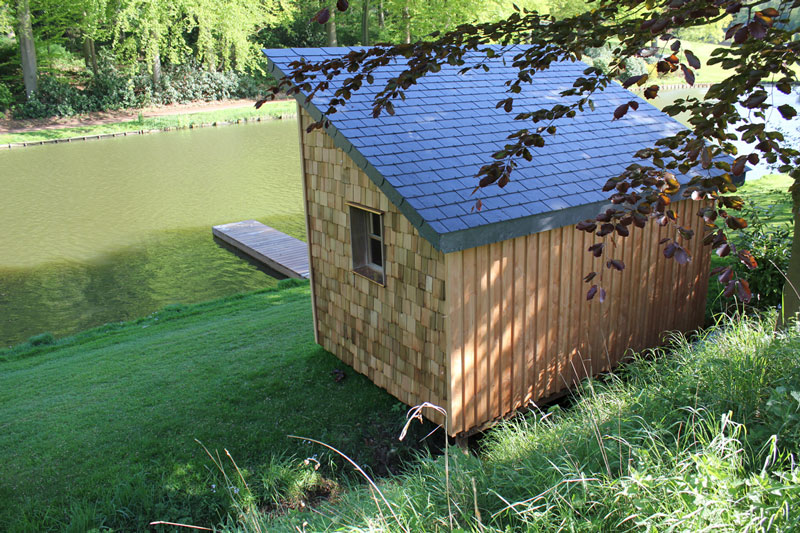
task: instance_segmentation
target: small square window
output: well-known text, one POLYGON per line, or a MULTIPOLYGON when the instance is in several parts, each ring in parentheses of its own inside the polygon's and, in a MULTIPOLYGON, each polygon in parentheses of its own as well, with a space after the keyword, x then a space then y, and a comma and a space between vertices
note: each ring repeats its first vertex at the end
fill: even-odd
POLYGON ((384 284, 384 268, 383 215, 351 205, 350 209, 351 239, 353 258, 353 270, 357 273, 366 277, 380 284, 384 284))

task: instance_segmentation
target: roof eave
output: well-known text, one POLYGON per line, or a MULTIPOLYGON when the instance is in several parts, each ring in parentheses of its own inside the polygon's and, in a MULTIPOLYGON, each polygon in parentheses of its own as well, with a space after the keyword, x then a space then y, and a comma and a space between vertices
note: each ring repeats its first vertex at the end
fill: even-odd
POLYGON ((440 239, 440 252, 449 253, 546 231, 574 224, 581 220, 594 218, 602 211, 613 206, 607 200, 549 212, 531 215, 520 218, 498 222, 443 234, 440 239))

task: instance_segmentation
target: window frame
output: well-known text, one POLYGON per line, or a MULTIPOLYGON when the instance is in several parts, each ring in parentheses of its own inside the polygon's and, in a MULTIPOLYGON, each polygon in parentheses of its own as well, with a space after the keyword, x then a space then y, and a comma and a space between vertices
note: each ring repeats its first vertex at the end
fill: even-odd
POLYGON ((384 212, 367 206, 351 202, 345 202, 349 209, 349 219, 351 242, 351 262, 352 272, 371 281, 385 287, 386 271, 386 254, 384 212), (374 245, 380 252, 380 257, 376 258, 374 245), (374 226, 379 223, 379 228, 374 226))

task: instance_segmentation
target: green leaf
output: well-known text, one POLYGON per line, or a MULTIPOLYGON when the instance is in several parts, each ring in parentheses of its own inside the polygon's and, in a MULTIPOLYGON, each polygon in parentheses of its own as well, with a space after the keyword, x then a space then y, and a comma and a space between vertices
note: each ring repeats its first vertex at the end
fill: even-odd
POLYGON ((785 104, 778 107, 778 111, 780 112, 784 119, 789 120, 797 115, 797 112, 791 105, 785 104))

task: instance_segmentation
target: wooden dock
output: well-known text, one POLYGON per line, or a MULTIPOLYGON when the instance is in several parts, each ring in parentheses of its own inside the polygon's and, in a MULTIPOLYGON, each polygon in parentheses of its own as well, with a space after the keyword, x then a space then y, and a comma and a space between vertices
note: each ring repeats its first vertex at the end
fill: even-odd
POLYGON ((261 262, 270 268, 288 277, 306 279, 310 276, 308 250, 306 243, 276 230, 255 220, 247 220, 212 227, 213 235, 249 256, 261 262))

